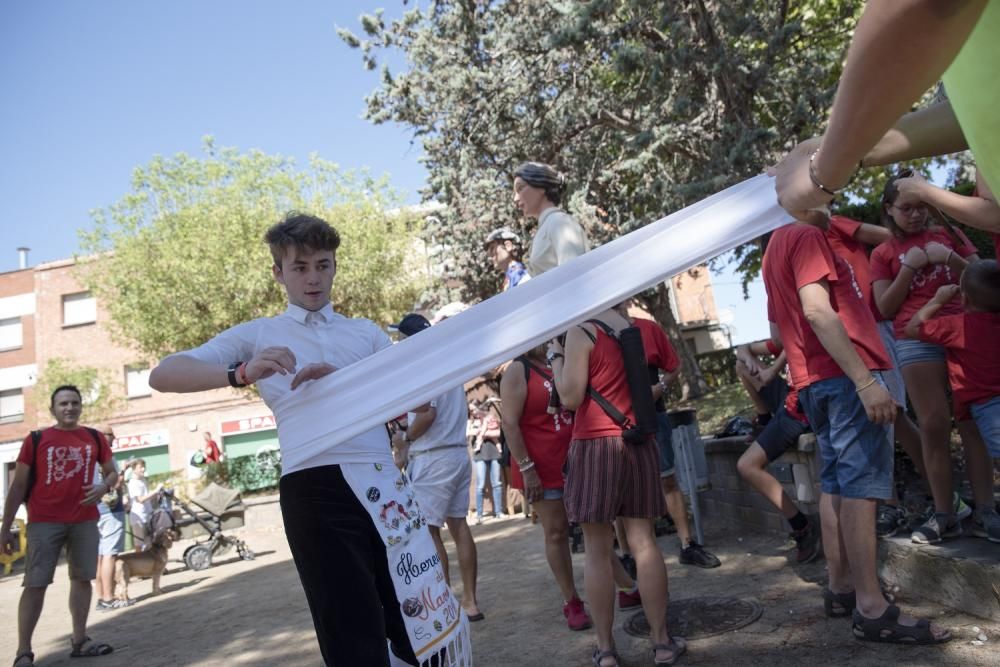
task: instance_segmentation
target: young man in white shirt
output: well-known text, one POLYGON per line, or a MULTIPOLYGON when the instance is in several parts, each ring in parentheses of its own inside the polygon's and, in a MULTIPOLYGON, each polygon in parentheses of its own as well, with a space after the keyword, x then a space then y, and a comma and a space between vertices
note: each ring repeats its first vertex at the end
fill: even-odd
MULTIPOLYGON (((381 426, 326 449, 302 463, 284 466, 279 487, 285 533, 304 589, 325 663, 336 665, 363 665, 418 664, 388 564, 386 540, 369 511, 392 493, 391 482, 380 489, 373 486, 359 496, 352 484, 365 469, 382 476, 394 470, 387 430, 381 426), (396 660, 390 663, 386 637, 396 660)), ((282 430, 282 418, 298 388, 392 345, 387 335, 370 320, 346 318, 332 310, 329 296, 336 271, 336 251, 340 243, 339 235, 328 223, 311 215, 293 214, 269 229, 265 238, 274 260, 273 275, 287 293, 289 308, 277 317, 256 319, 228 329, 200 347, 169 356, 150 374, 150 385, 159 391, 188 392, 257 383, 261 397, 274 410, 282 445, 305 442, 323 432, 321 414, 307 423, 290 418, 282 430)), ((407 534, 420 532, 422 518, 417 509, 409 506, 408 524, 392 528, 405 528, 407 534)), ((411 576, 433 577, 434 568, 425 568, 411 576)))
MULTIPOLYGON (((405 464, 419 504, 427 520, 428 526, 447 578, 449 573, 447 553, 440 530, 446 524, 455 541, 463 585, 462 606, 472 622, 483 620, 484 616, 478 607, 476 592, 478 561, 476 546, 467 521, 469 507, 472 470, 466 439, 468 407, 464 386, 460 385, 446 392, 408 415, 406 431, 397 432, 393 439, 393 447, 397 465, 405 464)), ((411 312, 392 328, 404 339, 432 326, 427 318, 411 312)))

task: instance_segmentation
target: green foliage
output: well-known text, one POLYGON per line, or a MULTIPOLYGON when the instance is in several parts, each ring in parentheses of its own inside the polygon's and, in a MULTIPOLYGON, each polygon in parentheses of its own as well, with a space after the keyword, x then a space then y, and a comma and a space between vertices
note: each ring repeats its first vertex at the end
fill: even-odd
POLYGON ((433 246, 440 247, 448 275, 465 286, 465 298, 483 298, 495 293, 497 280, 481 249, 482 239, 490 229, 507 224, 530 236, 532 223, 519 219, 511 200, 511 172, 527 158, 551 163, 568 175, 568 208, 585 226, 592 240, 600 244, 762 171, 799 140, 818 133, 832 99, 845 48, 863 2, 847 0, 772 3, 759 0, 700 1, 608 0, 533 2, 522 0, 482 0, 475 2, 437 0, 389 22, 380 14, 361 18, 364 40, 341 28, 342 40, 359 50, 368 69, 404 54, 406 71, 394 72, 383 64, 380 85, 368 98, 367 117, 377 123, 396 122, 409 126, 422 143, 430 176, 425 195, 447 205, 437 222, 426 229, 433 246))
POLYGON ((83 412, 81 421, 85 423, 96 423, 110 418, 123 407, 122 390, 116 391, 115 383, 110 371, 76 363, 65 358, 53 358, 48 360, 37 380, 33 393, 38 411, 43 414, 49 414, 51 395, 55 388, 62 385, 73 385, 80 389, 83 401, 83 412))
POLYGON ((326 218, 340 233, 343 241, 338 253, 338 272, 332 296, 337 311, 352 317, 365 317, 386 324, 410 307, 424 285, 414 253, 421 224, 415 216, 391 210, 399 205, 399 197, 388 188, 387 179, 341 171, 336 165, 312 155, 307 169, 299 170, 291 159, 252 151, 242 153, 232 148, 217 148, 208 137, 203 158, 180 154, 168 158, 157 157, 133 173, 132 192, 114 205, 94 212, 95 231, 81 235, 83 250, 100 256, 82 265, 82 279, 109 310, 114 337, 154 358, 196 346, 228 327, 258 317, 275 315, 286 307, 284 291, 271 275, 272 259, 262 239, 266 229, 294 209, 326 218))
POLYGON ((246 456, 235 458, 228 458, 220 465, 224 465, 226 469, 225 475, 226 485, 244 492, 277 487, 281 472, 280 461, 267 461, 268 465, 262 465, 262 460, 260 456, 246 456))

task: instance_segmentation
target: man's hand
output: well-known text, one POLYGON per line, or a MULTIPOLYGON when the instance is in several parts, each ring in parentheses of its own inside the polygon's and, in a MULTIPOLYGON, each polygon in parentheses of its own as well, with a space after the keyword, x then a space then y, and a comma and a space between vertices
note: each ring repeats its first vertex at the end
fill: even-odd
POLYGON ((864 406, 869 419, 876 424, 887 425, 894 423, 898 407, 884 387, 877 380, 857 393, 864 406))
POLYGON ((933 264, 945 264, 954 250, 938 242, 932 241, 925 245, 924 250, 929 262, 933 264))
POLYGON ((547 350, 547 354, 564 354, 564 350, 558 339, 555 338, 548 342, 547 350))
POLYGON ((296 374, 291 383, 290 389, 295 389, 306 381, 319 379, 336 371, 337 368, 327 363, 320 362, 310 364, 304 367, 296 374))
POLYGON ((402 432, 396 432, 393 436, 391 441, 393 460, 397 468, 402 471, 407 463, 408 458, 409 442, 406 441, 402 432))
POLYGON ((960 286, 955 284, 949 284, 939 287, 932 300, 934 302, 943 305, 949 302, 955 298, 960 294, 961 290, 960 286))
POLYGON ((542 499, 544 491, 539 477, 534 467, 521 474, 524 481, 525 489, 525 494, 529 502, 534 502, 542 499))
POLYGON ((261 379, 269 377, 277 373, 283 375, 296 372, 296 359, 294 354, 289 348, 281 346, 265 348, 248 362, 245 371, 246 377, 252 384, 261 379))
MULTIPOLYGON (((779 205, 797 219, 803 219, 805 211, 828 205, 832 197, 818 188, 812 181, 809 175, 809 157, 820 147, 821 137, 815 137, 802 142, 795 147, 778 163, 767 170, 768 175, 775 176, 775 189, 779 205)), ((833 187, 838 184, 826 183, 826 187, 833 187)))
POLYGON ((90 485, 84 488, 84 497, 80 504, 83 505, 94 505, 99 502, 108 490, 107 484, 102 483, 90 485))
POLYGON ((904 256, 903 263, 915 270, 919 270, 928 264, 929 260, 928 255, 922 247, 914 246, 909 249, 904 256))
POLYGON ((910 206, 918 206, 924 203, 924 192, 928 184, 922 175, 914 174, 913 176, 896 180, 895 185, 898 190, 898 193, 894 203, 897 207, 910 206))
POLYGON ((5 528, 0 531, 0 551, 5 554, 12 554, 18 549, 18 540, 9 528, 5 528))

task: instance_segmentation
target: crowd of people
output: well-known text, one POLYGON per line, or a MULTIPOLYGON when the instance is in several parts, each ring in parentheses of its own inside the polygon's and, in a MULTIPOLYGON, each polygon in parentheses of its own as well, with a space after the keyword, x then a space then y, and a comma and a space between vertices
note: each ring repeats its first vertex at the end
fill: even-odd
MULTIPOLYGON (((981 260, 967 237, 944 216, 1000 237, 1000 208, 993 193, 1000 181, 995 85, 989 86, 1000 2, 947 3, 870 3, 858 24, 825 136, 804 141, 773 169, 778 201, 796 220, 767 237, 762 266, 772 337, 738 350, 737 369, 758 411, 758 427, 738 469, 787 519, 802 563, 826 555, 828 577, 821 601, 828 616, 850 618, 852 634, 862 641, 943 644, 952 634, 939 624, 906 615, 883 591, 877 575, 876 537, 899 529, 902 522, 893 478, 894 440, 898 440, 924 479, 933 510, 913 529, 913 541, 929 545, 960 535, 966 518, 972 534, 1000 543, 1000 522, 993 501, 992 477, 1000 438, 1000 269, 995 260, 981 260), (829 205, 857 167, 889 164, 971 147, 979 167, 977 191, 967 198, 938 189, 906 169, 895 169, 883 193, 879 227, 832 215, 829 205), (766 468, 808 428, 816 435, 821 465, 819 519, 803 514, 766 468), (950 447, 951 419, 961 435, 974 508, 954 494, 950 447), (945 77, 951 99, 906 115, 909 105, 950 67, 945 77)), ((427 630, 412 620, 422 607, 416 598, 398 599, 401 581, 431 575, 450 580, 442 527, 455 539, 463 588, 459 623, 486 619, 476 596, 477 550, 467 519, 473 466, 466 439, 472 435, 478 477, 496 489, 496 458, 509 447, 512 480, 541 519, 546 554, 570 630, 594 629, 594 667, 619 665, 612 629, 616 605, 642 607, 649 622, 653 663, 673 665, 688 647, 667 625, 668 578, 653 522, 669 512, 681 538, 681 562, 713 568, 719 561, 691 538, 682 498, 673 479, 669 427, 657 402, 677 373, 677 356, 656 326, 633 319, 620 303, 508 363, 500 383, 500 428, 484 414, 471 434, 466 394, 457 386, 384 427, 373 428, 282 471, 280 501, 285 530, 326 665, 446 664, 445 647, 425 653, 427 630), (585 536, 584 601, 575 583, 567 536, 575 523, 585 536), (434 545, 391 566, 387 553, 427 529, 434 545), (393 488, 413 495, 381 506, 393 519, 369 510, 393 488), (635 565, 630 573, 615 549, 615 540, 635 565)), ((341 237, 325 220, 293 213, 267 231, 275 278, 289 297, 286 313, 237 325, 197 348, 169 356, 151 373, 150 385, 159 391, 184 392, 256 384, 282 427, 282 447, 310 441, 319 426, 285 420, 295 390, 391 346, 388 334, 369 321, 336 314, 329 300, 341 237)), ((29 491, 29 554, 19 611, 18 666, 32 665, 31 637, 60 549, 69 550, 73 656, 104 655, 113 649, 86 636, 86 618, 102 543, 97 504, 120 484, 106 437, 79 425, 80 392, 63 386, 51 397, 56 426, 25 440, 4 514, 1 541, 9 548, 13 513, 29 491)), ((495 230, 485 242, 507 290, 584 254, 591 247, 582 226, 560 206, 566 179, 552 166, 529 161, 512 173, 514 205, 538 224, 525 257, 513 230, 495 230)), ((432 324, 413 312, 394 327, 401 337, 417 336, 432 324)), ((132 510, 151 495, 135 465, 132 510)), ((484 484, 479 484, 477 519, 482 516, 484 484)), ((493 512, 503 512, 503 500, 493 496, 493 512)))

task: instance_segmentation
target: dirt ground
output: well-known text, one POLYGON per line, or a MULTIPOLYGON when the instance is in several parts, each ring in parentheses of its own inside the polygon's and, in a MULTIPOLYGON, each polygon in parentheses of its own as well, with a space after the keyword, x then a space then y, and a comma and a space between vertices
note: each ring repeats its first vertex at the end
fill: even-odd
MULTIPOLYGON (((94 667, 192 665, 321 665, 304 597, 283 535, 276 496, 252 499, 245 528, 236 531, 259 556, 251 562, 230 558, 200 572, 188 571, 181 562, 171 564, 162 582, 164 595, 150 598, 150 581, 133 582, 129 590, 140 602, 127 610, 91 613, 88 633, 96 640, 115 645, 115 653, 86 662, 94 667)), ((891 663, 914 665, 997 665, 1000 625, 940 608, 903 590, 900 601, 905 610, 934 617, 957 636, 944 647, 903 647, 862 643, 852 638, 848 620, 824 618, 819 592, 824 575, 822 562, 800 567, 788 565, 789 548, 776 536, 709 529, 705 541, 723 561, 723 567, 709 571, 678 564, 677 536, 661 536, 673 599, 700 596, 730 596, 757 600, 765 609, 760 619, 741 630, 691 641, 680 665, 869 665, 891 663), (990 639, 984 646, 972 646, 974 625, 983 629, 990 639)), ((566 628, 561 612, 561 601, 543 555, 541 528, 520 517, 473 527, 479 551, 479 601, 487 620, 472 625, 475 662, 478 667, 589 665, 595 638, 590 630, 574 634, 566 628)), ((68 581, 65 564, 59 567, 35 635, 34 648, 38 665, 77 665, 69 659, 68 581)), ((0 635, 0 662, 12 660, 16 646, 16 610, 21 578, 18 571, 0 579, 0 605, 4 627, 0 635)), ((631 637, 620 630, 627 614, 618 612, 615 637, 625 666, 652 665, 647 642, 631 637)), ((583 554, 574 555, 577 583, 582 593, 583 554)), ((170 555, 179 559, 187 543, 176 543, 170 555)))

